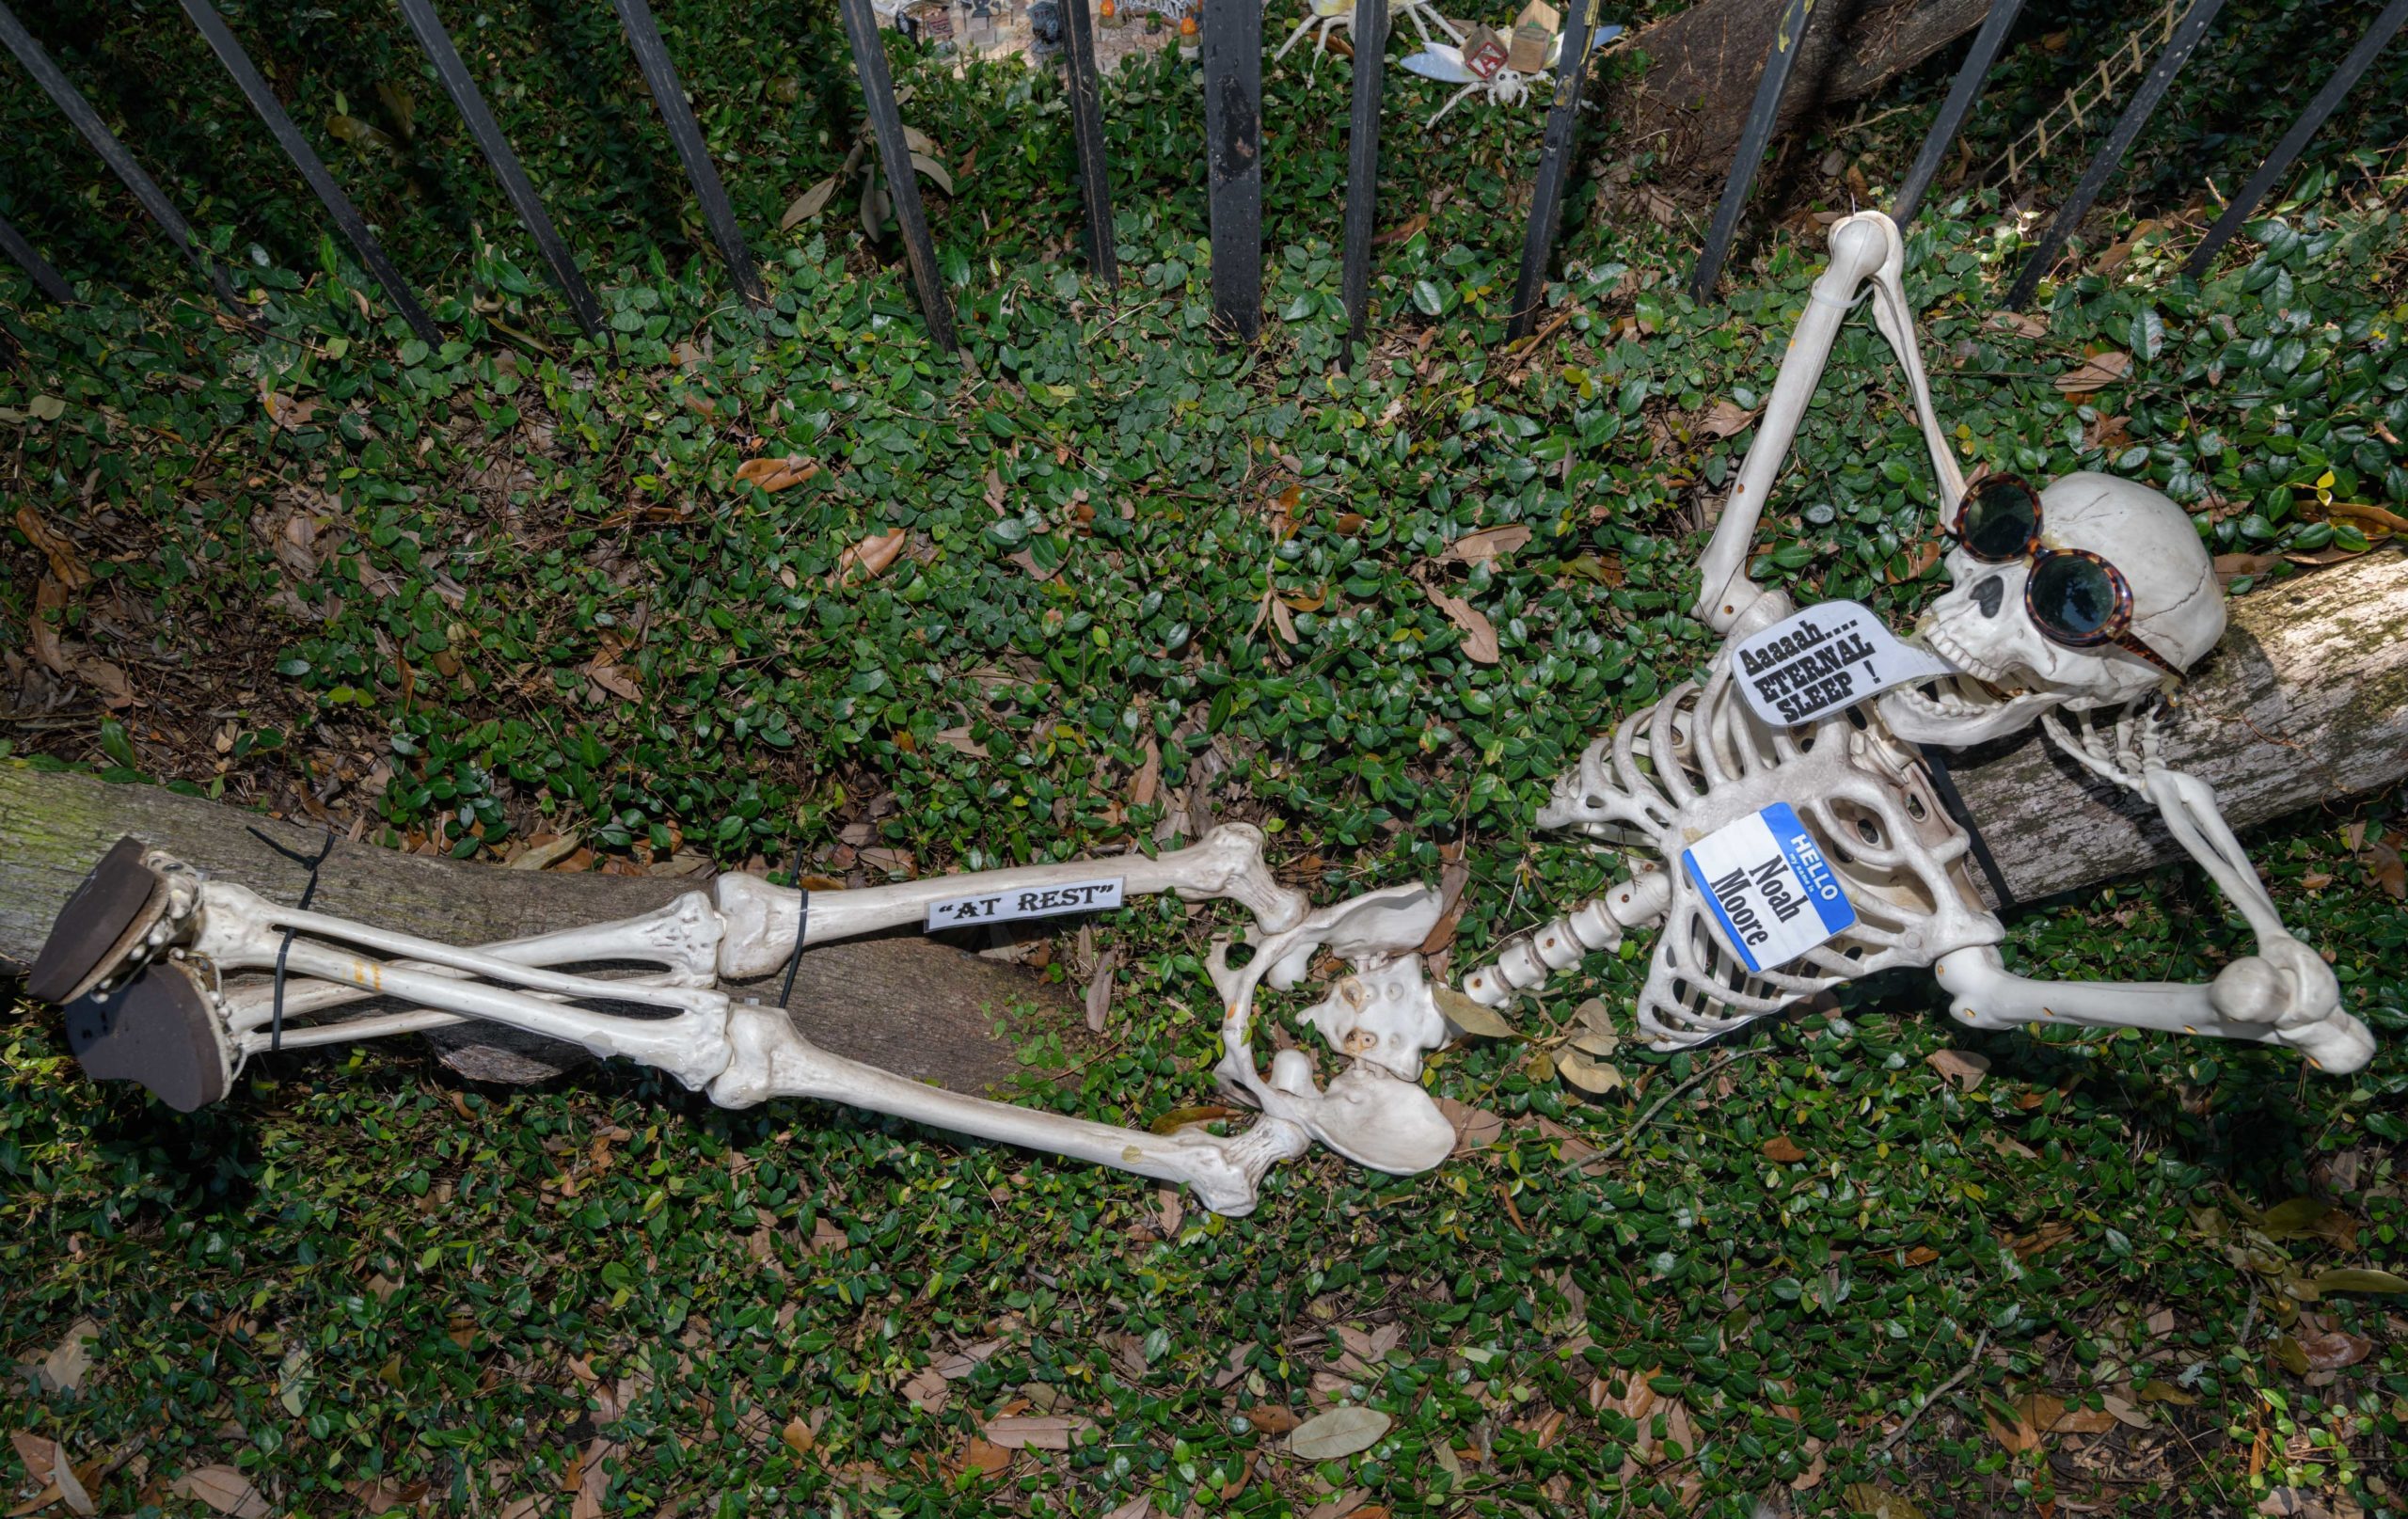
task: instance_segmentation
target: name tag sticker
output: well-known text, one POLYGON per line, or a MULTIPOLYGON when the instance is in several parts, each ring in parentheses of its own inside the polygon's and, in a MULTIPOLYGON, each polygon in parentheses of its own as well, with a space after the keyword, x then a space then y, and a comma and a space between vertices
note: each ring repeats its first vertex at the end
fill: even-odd
POLYGON ((924 931, 934 932, 971 926, 1116 909, 1123 905, 1123 878, 1018 888, 941 900, 928 905, 924 931))
POLYGON ((1734 646, 1734 675, 1750 708, 1761 720, 1779 727, 1814 721, 1892 688, 1955 672, 1956 668, 1934 653, 1897 639, 1870 609, 1851 601, 1818 604, 1756 633, 1734 646))
POLYGON ((1776 803, 1713 832, 1682 853, 1683 867, 1712 910, 1727 942, 1752 973, 1782 966, 1853 926, 1858 919, 1834 871, 1789 804, 1776 803))

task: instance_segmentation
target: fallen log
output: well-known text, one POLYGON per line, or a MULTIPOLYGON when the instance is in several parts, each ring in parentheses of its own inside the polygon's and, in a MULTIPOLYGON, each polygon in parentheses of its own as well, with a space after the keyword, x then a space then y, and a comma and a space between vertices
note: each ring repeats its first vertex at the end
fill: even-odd
MULTIPOLYGON (((1625 45, 1646 55, 1645 72, 1622 89, 1612 110, 1640 148, 1655 152, 1674 180, 1720 182, 1735 150, 1785 0, 1702 0, 1699 4, 1638 31, 1625 45)), ((1981 24, 1989 0, 1824 0, 1814 8, 1777 119, 1777 131, 1785 134, 1830 105, 1861 99, 1981 24)))
MULTIPOLYGON (((2166 747, 2167 761, 2211 783, 2236 829, 2396 784, 2408 773, 2408 557, 2386 549, 2235 600, 2226 639, 2188 685, 2166 747)), ((1065 994, 1022 971, 910 935, 830 944, 804 954, 788 1010, 808 1036, 835 1052, 969 1093, 1009 1083, 1022 1068, 994 1027, 1005 1008, 1037 1004, 1044 1027, 1074 1026, 1065 994)), ((315 830, 166 792, 0 761, 0 959, 28 962, 71 888, 116 838, 133 832, 200 866, 289 901, 298 896, 307 874, 250 835, 255 827, 289 848, 313 853, 323 840, 315 830)), ((2084 773, 2034 733, 1956 762, 1954 776, 2017 898, 2028 902, 2184 857, 2147 806, 2084 773)), ((511 870, 339 844, 323 870, 316 907, 467 944, 644 912, 696 884, 685 879, 511 870)), ((446 1062, 480 1080, 538 1080, 563 1068, 563 1047, 480 1025, 434 1036, 446 1062)))
MULTIPOLYGON (((827 944, 801 956, 787 1008, 799 1029, 833 1052, 971 1094, 1006 1085, 1024 1069, 1001 1025, 1084 1031, 1065 992, 1022 969, 911 934, 827 944)), ((253 836, 252 829, 309 859, 325 844, 322 831, 144 785, 112 784, 87 775, 40 770, 23 761, 0 761, 0 969, 23 975, 65 898, 112 843, 130 833, 208 871, 285 902, 297 901, 309 873, 253 836)), ((314 910, 459 943, 488 942, 643 913, 699 885, 701 879, 532 871, 421 857, 339 841, 321 870, 314 910)), ((581 1050, 481 1022, 427 1034, 446 1064, 475 1080, 539 1081, 585 1062, 581 1050)), ((782 975, 740 989, 766 1002, 776 1002, 782 975)))

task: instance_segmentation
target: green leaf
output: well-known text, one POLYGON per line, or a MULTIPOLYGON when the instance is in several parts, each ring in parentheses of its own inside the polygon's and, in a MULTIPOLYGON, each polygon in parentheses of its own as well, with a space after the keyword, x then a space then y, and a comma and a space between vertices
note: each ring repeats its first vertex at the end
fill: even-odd
POLYGON ((1443 315, 1447 306, 1447 294, 1438 285, 1425 278, 1415 281, 1412 290, 1412 297, 1415 307, 1424 314, 1434 318, 1443 315))

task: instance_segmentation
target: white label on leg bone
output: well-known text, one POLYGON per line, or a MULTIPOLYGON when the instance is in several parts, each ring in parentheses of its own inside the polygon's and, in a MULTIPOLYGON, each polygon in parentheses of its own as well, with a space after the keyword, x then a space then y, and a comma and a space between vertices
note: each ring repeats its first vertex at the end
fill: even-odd
POLYGON ((1123 878, 1015 888, 935 901, 927 907, 925 931, 932 932, 982 924, 996 923, 1118 908, 1123 904, 1123 878))
POLYGON ((1849 706, 1893 687, 1956 672, 1954 667, 1931 651, 1899 641, 1868 607, 1842 600, 1813 606, 1738 642, 1733 649, 1734 676, 1751 710, 1764 721, 1780 726, 1803 724, 1849 706))
POLYGON ((1751 973, 1783 965, 1854 925, 1858 918, 1834 871, 1789 804, 1778 803, 1714 831, 1682 853, 1684 868, 1709 906, 1727 943, 1751 973))

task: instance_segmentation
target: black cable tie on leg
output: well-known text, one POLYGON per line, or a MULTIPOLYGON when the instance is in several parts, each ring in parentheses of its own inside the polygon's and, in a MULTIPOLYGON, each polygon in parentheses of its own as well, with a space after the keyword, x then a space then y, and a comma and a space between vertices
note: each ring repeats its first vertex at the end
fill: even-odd
POLYGON ((794 945, 784 977, 779 1001, 782 1007, 789 1002, 804 946, 808 927, 810 906, 810 892, 801 886, 802 847, 799 845, 790 867, 790 879, 799 894, 797 933, 794 945))
MULTIPOLYGON (((309 876, 295 910, 308 911, 318 885, 321 866, 330 855, 336 840, 330 829, 314 859, 284 847, 254 827, 246 827, 246 831, 276 853, 308 869, 309 876)), ((270 1052, 280 1052, 287 956, 297 931, 289 927, 284 930, 276 962, 272 989, 271 1038, 270 1052)))
POLYGON ((1934 784, 1934 791, 1944 812, 1966 832, 1973 860, 1997 895, 1997 910, 2002 914, 2013 910, 2019 903, 1956 784, 1948 767, 1936 745, 1917 745, 1927 773, 1934 784))

